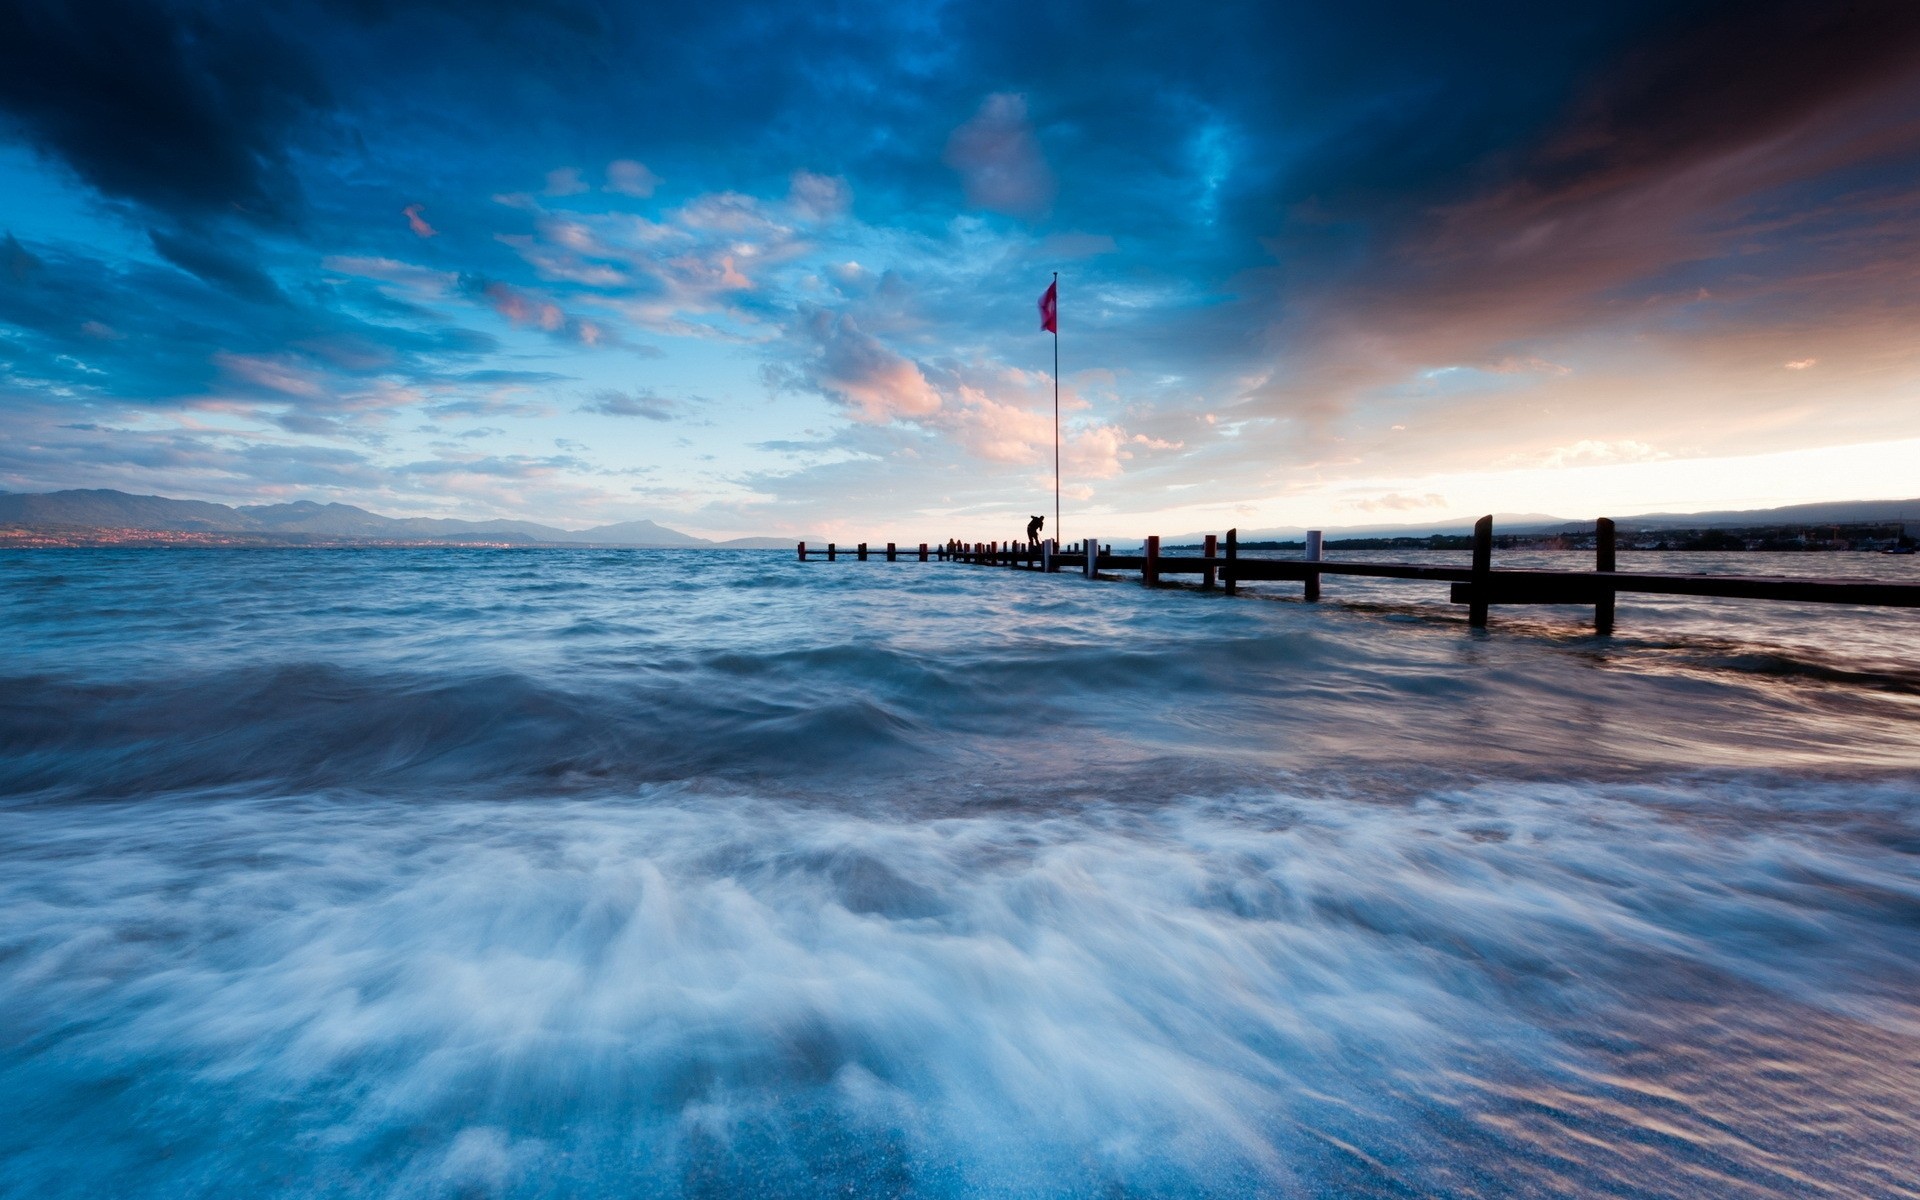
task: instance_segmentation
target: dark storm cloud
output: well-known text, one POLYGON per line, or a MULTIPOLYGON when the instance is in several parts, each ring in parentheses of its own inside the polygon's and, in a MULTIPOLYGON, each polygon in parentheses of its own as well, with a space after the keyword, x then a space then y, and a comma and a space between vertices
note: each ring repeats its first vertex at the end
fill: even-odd
POLYGON ((163 258, 214 286, 256 303, 286 303, 286 298, 276 283, 257 265, 223 248, 210 239, 181 233, 170 233, 154 230, 149 235, 154 248, 163 258))
POLYGON ((167 3, 163 0, 3 0, 0 14, 0 108, 37 147, 64 162, 106 196, 139 202, 163 213, 195 217, 238 213, 259 222, 285 222, 299 210, 299 192, 288 155, 295 131, 327 97, 317 69, 293 42, 265 23, 255 5, 167 3))

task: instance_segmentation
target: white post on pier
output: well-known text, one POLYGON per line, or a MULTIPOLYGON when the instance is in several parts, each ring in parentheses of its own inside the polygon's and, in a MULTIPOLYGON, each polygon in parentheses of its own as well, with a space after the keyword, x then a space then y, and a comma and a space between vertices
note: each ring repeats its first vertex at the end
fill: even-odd
POLYGON ((1097 538, 1088 538, 1085 543, 1086 551, 1084 569, 1085 577, 1089 579, 1096 579, 1099 553, 1099 542, 1097 538))
POLYGON ((1055 547, 1055 542, 1053 538, 1047 538, 1041 542, 1041 560, 1043 573, 1052 573, 1055 569, 1053 562, 1055 547))
MULTIPOLYGON (((1305 535, 1304 560, 1311 562, 1318 562, 1322 560, 1323 548, 1323 532, 1319 530, 1308 530, 1305 535)), ((1304 582, 1304 599, 1308 601, 1318 601, 1320 593, 1320 576, 1318 570, 1307 573, 1304 582)))

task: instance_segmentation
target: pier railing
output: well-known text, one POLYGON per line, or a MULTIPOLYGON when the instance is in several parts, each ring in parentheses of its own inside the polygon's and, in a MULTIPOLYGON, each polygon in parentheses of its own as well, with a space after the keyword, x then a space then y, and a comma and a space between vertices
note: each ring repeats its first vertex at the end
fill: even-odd
MULTIPOLYGON (((1615 596, 1624 593, 1910 608, 1920 607, 1920 584, 1841 578, 1627 572, 1618 571, 1614 522, 1603 518, 1595 524, 1595 569, 1586 572, 1492 567, 1492 517, 1475 523, 1468 566, 1324 560, 1320 533, 1309 532, 1301 559, 1241 558, 1236 530, 1228 530, 1223 544, 1209 534, 1200 556, 1161 555, 1159 537, 1147 538, 1140 554, 1117 555, 1093 538, 1057 549, 1051 540, 1038 543, 950 542, 903 553, 887 542, 886 561, 903 557, 1049 572, 1071 570, 1091 578, 1110 578, 1121 572, 1139 572, 1143 584, 1154 588, 1169 576, 1198 576, 1200 588, 1220 588, 1230 595, 1247 582, 1299 582, 1306 600, 1318 600, 1323 576, 1357 576, 1448 583, 1450 602, 1467 606, 1471 625, 1485 626, 1490 606, 1521 604, 1592 605, 1597 633, 1613 632, 1615 596)), ((799 544, 801 562, 813 555, 831 561, 850 553, 864 562, 870 552, 864 542, 850 552, 830 543, 824 551, 799 544)))

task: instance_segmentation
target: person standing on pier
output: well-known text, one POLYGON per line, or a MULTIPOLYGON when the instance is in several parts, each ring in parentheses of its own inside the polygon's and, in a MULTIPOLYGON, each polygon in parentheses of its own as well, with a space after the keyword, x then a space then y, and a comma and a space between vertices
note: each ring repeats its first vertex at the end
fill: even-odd
POLYGON ((1037 547, 1039 542, 1039 535, 1044 525, 1044 516, 1032 516, 1026 528, 1027 539, 1030 547, 1037 547))

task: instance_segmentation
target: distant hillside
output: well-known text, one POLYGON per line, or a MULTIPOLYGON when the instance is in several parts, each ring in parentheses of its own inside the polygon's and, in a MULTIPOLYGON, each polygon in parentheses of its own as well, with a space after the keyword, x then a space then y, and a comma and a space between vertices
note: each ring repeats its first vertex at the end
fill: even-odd
POLYGON ((283 539, 309 545, 317 539, 444 542, 454 544, 479 542, 536 545, 593 545, 646 548, 709 548, 766 549, 791 547, 788 539, 746 538, 716 543, 642 519, 571 531, 526 520, 477 521, 442 518, 392 518, 350 505, 307 501, 234 507, 215 503, 130 494, 110 489, 73 490, 45 493, 0 493, 0 525, 49 532, 110 530, 253 535, 258 540, 283 539))

